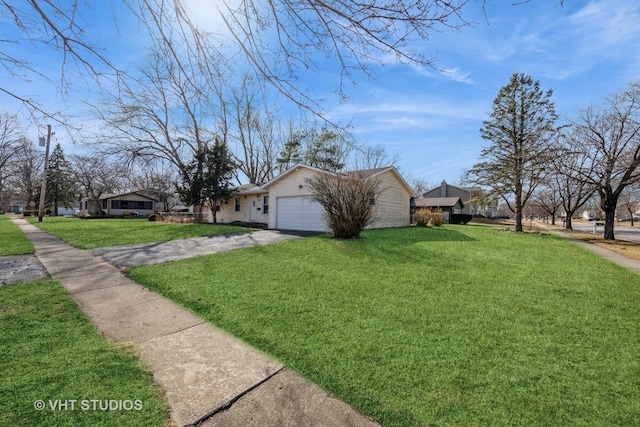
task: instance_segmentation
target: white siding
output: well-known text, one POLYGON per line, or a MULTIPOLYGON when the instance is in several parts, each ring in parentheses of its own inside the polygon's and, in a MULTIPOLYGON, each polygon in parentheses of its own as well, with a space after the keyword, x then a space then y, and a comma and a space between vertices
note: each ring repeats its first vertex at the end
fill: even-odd
POLYGON ((299 167, 280 180, 269 186, 270 209, 268 226, 273 229, 277 228, 276 220, 277 218, 277 200, 282 197, 301 196, 310 196, 310 190, 306 180, 314 176, 319 172, 303 167, 299 167))
MULTIPOLYGON (((218 223, 230 223, 235 221, 248 222, 252 222, 250 213, 254 203, 255 203, 256 213, 256 217, 253 222, 268 223, 268 214, 265 215, 262 210, 263 206, 263 196, 268 194, 251 194, 246 195, 232 196, 226 204, 222 205, 220 211, 217 212, 216 218, 218 223), (236 212, 235 209, 235 197, 240 197, 240 210, 236 212)), ((210 221, 212 221, 212 217, 210 216, 210 221)))
POLYGON ((398 179, 393 172, 390 170, 374 178, 378 180, 381 192, 376 202, 372 224, 367 228, 377 228, 400 227, 409 226, 410 220, 410 202, 411 194, 403 184, 398 179))

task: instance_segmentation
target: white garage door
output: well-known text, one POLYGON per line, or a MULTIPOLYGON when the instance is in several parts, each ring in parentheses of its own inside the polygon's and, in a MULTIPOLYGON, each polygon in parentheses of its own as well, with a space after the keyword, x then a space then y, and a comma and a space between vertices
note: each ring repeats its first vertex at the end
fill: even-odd
POLYGON ((276 199, 276 228, 284 230, 324 231, 328 231, 327 225, 323 217, 324 210, 321 205, 303 196, 296 196, 292 197, 280 197, 276 199))

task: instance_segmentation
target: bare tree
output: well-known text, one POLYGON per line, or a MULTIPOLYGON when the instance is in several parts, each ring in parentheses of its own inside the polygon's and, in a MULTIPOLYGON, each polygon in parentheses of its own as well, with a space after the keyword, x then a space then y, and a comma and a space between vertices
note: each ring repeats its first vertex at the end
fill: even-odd
POLYGON ((398 159, 397 155, 391 158, 383 145, 376 145, 372 146, 366 145, 355 147, 352 151, 352 165, 349 169, 356 170, 373 169, 382 167, 393 166, 397 165, 398 159))
POLYGON ((439 31, 445 28, 458 29, 468 24, 461 13, 468 1, 421 0, 401 1, 391 0, 356 2, 345 0, 326 2, 319 0, 291 0, 280 2, 261 2, 257 0, 246 0, 233 9, 225 2, 218 9, 235 41, 240 46, 247 61, 262 78, 269 82, 282 93, 296 101, 309 99, 300 87, 290 80, 302 69, 319 69, 325 64, 316 62, 316 58, 335 58, 342 67, 339 89, 341 93, 345 82, 354 79, 354 74, 363 72, 372 76, 371 63, 383 63, 383 58, 391 56, 400 62, 431 66, 434 57, 414 49, 414 42, 428 41, 431 31, 439 31))
POLYGON ((191 159, 203 152, 205 145, 214 141, 216 135, 226 138, 227 130, 223 102, 218 102, 222 92, 212 85, 223 78, 213 70, 205 70, 216 74, 206 74, 197 59, 179 52, 179 43, 167 37, 153 44, 147 66, 139 70, 140 75, 133 85, 122 85, 119 93, 114 93, 95 109, 98 116, 104 121, 106 137, 102 144, 107 154, 126 153, 131 158, 152 158, 161 159, 174 165, 181 175, 185 172, 191 159))
POLYGON ((553 158, 551 163, 552 171, 549 179, 553 186, 558 190, 563 210, 564 208, 565 220, 564 225, 566 229, 572 230, 572 219, 576 212, 590 200, 595 192, 595 187, 593 183, 582 178, 590 163, 588 151, 582 143, 581 139, 573 135, 574 130, 571 130, 568 135, 558 139, 560 144, 556 149, 557 156, 553 158))
POLYGON ((231 99, 227 104, 226 110, 231 117, 227 121, 231 129, 229 133, 229 144, 238 146, 235 156, 239 171, 244 174, 250 183, 262 183, 271 179, 275 176, 277 164, 276 157, 281 148, 281 141, 276 116, 266 108, 264 98, 254 79, 245 75, 239 88, 231 90, 231 99))
POLYGON ((635 217, 637 217, 636 213, 639 205, 640 205, 640 187, 637 185, 629 185, 625 189, 621 194, 619 200, 619 210, 625 212, 625 214, 628 218, 631 226, 634 226, 635 217))
POLYGON ((409 180, 410 184, 415 196, 419 198, 420 197, 431 188, 426 181, 422 178, 414 178, 409 180))
POLYGON ((6 112, 0 113, 0 201, 3 200, 5 192, 5 184, 8 177, 12 174, 10 166, 11 161, 16 157, 16 153, 21 150, 26 142, 22 133, 19 122, 16 117, 6 112))
POLYGON ((571 135, 576 144, 583 144, 587 160, 583 167, 578 170, 579 178, 594 186, 597 193, 600 197, 600 206, 605 216, 604 239, 615 240, 614 230, 615 214, 619 198, 625 188, 640 179, 640 80, 632 83, 625 89, 608 97, 604 108, 599 108, 593 105, 583 110, 573 126, 574 131, 571 135))
POLYGON ((132 166, 132 175, 130 181, 130 186, 136 191, 143 191, 151 194, 163 204, 163 211, 169 211, 177 202, 175 183, 179 181, 179 176, 175 167, 167 162, 151 159, 137 159, 132 166))
POLYGON ((19 196, 26 203, 25 210, 30 211, 34 209, 37 201, 41 185, 41 179, 44 161, 44 153, 38 151, 32 142, 23 138, 20 142, 8 167, 9 174, 9 178, 7 182, 7 188, 10 192, 19 196))
MULTIPOLYGON (((289 0, 280 2, 242 1, 236 7, 227 1, 212 1, 209 13, 218 14, 229 31, 224 35, 217 29, 198 29, 185 0, 125 0, 124 6, 152 35, 155 41, 176 37, 183 41, 182 45, 192 56, 200 58, 201 66, 215 68, 221 57, 233 57, 253 68, 255 74, 292 100, 309 108, 317 106, 295 79, 301 70, 318 69, 324 64, 314 62, 319 56, 334 58, 342 67, 340 89, 345 79, 354 79, 356 73, 372 74, 371 64, 392 56, 398 61, 428 66, 432 64, 432 56, 414 48, 428 39, 431 32, 448 28, 458 29, 468 24, 461 13, 470 0, 413 0, 409 2, 393 0, 371 0, 363 3, 342 0, 328 3, 320 0, 289 0)), ((6 33, 0 29, 0 44, 15 45, 19 43, 11 32, 20 31, 27 41, 41 49, 60 53, 60 80, 55 82, 50 80, 47 70, 32 64, 20 54, 0 54, 0 63, 12 76, 23 80, 44 79, 64 90, 67 86, 67 74, 71 73, 100 82, 104 78, 117 82, 124 74, 123 65, 114 63, 104 52, 106 47, 92 42, 87 28, 92 19, 111 20, 116 28, 124 11, 119 8, 110 16, 95 17, 95 4, 89 1, 39 0, 26 0, 22 2, 0 2, 0 9, 14 24, 6 33)), ((20 92, 13 91, 5 85, 0 85, 0 91, 22 102, 34 111, 56 116, 45 107, 20 92)), ((28 50, 15 49, 10 52, 20 52, 28 50)))
POLYGON ((81 196, 87 199, 88 203, 88 210, 91 215, 102 215, 102 208, 100 200, 103 195, 111 193, 116 193, 123 190, 127 185, 125 178, 129 173, 128 169, 120 162, 111 160, 103 156, 93 155, 77 155, 71 157, 72 168, 75 181, 81 196))
POLYGON ((532 195, 531 202, 531 209, 530 211, 533 215, 551 219, 551 224, 555 225, 556 214, 562 205, 562 199, 558 188, 552 180, 548 183, 543 185, 532 195))
POLYGON ((349 239, 358 237, 362 230, 373 221, 375 202, 381 191, 379 182, 375 179, 369 179, 361 173, 355 172, 345 174, 328 172, 318 174, 308 181, 312 191, 311 199, 323 206, 325 219, 335 238, 349 239))

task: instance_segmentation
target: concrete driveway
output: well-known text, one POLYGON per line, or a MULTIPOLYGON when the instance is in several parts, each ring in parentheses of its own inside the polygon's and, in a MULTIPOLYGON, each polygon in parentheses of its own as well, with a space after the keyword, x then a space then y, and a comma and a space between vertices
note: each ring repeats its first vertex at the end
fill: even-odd
POLYGON ((233 234, 202 237, 146 244, 138 244, 104 248, 97 249, 90 251, 95 255, 99 256, 119 269, 125 269, 137 266, 153 264, 222 252, 254 246, 260 246, 295 239, 309 235, 309 233, 300 233, 271 230, 263 230, 250 233, 233 234))
POLYGON ((19 256, 0 256, 0 285, 30 281, 48 278, 49 276, 44 268, 35 255, 23 255, 19 256))

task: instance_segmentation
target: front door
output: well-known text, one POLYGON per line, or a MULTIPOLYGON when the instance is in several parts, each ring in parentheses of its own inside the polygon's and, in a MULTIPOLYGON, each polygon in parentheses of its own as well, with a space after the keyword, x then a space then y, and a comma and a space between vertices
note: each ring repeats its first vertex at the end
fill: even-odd
POLYGON ((251 201, 250 210, 250 221, 256 221, 257 219, 257 206, 256 197, 253 197, 251 201))

